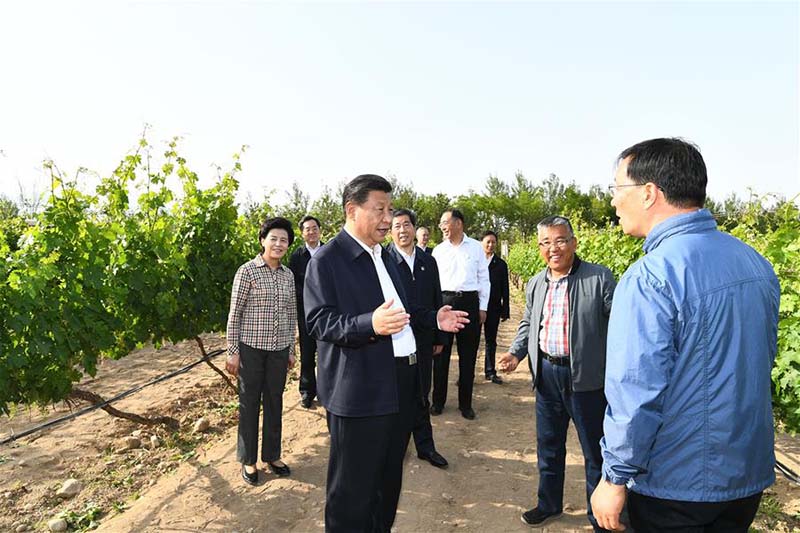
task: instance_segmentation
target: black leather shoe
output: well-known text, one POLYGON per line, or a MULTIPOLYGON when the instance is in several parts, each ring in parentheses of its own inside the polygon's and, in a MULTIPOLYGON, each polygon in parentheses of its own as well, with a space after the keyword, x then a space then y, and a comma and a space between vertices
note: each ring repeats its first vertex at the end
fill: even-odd
POLYGON ((466 419, 470 420, 474 420, 476 416, 475 412, 472 408, 468 408, 466 409, 462 409, 461 412, 462 416, 466 419))
POLYGON ((252 473, 248 473, 245 468, 245 464, 242 464, 241 473, 243 478, 245 482, 252 486, 257 485, 258 479, 258 470, 252 473))
POLYGON ((434 416, 437 416, 442 414, 443 408, 439 406, 432 405, 430 408, 430 414, 434 416))
POLYGON ((489 378, 488 378, 492 383, 499 384, 503 384, 503 380, 498 376, 496 375, 494 375, 489 378))
POLYGON ((269 469, 275 474, 280 477, 285 477, 289 476, 291 472, 289 467, 285 464, 282 466, 277 466, 270 462, 267 463, 269 469))
POLYGON ((437 451, 433 450, 433 451, 418 454, 418 458, 425 460, 435 467, 445 469, 448 465, 447 460, 441 455, 437 451))
POLYGON ((303 395, 301 399, 301 405, 305 408, 307 409, 312 407, 313 402, 313 398, 307 395, 303 395))
POLYGON ((537 507, 522 514, 521 517, 522 522, 530 526, 541 526, 550 521, 562 515, 562 512, 553 512, 551 513, 540 511, 537 507))

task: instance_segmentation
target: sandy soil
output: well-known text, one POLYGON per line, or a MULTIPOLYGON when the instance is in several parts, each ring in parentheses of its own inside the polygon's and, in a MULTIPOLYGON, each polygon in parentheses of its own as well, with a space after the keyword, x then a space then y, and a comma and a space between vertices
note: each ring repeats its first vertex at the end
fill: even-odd
MULTIPOLYGON (((120 532, 165 531, 322 531, 328 443, 323 409, 317 405, 309 411, 299 405, 295 369, 284 393, 284 459, 292 468, 292 477, 280 479, 262 469, 259 486, 253 488, 243 483, 235 457, 236 398, 221 385, 221 379, 203 364, 182 376, 146 389, 118 403, 119 408, 140 412, 170 414, 182 420, 181 431, 173 432, 160 428, 140 428, 98 411, 0 448, 0 532, 27 525, 45 531, 47 519, 66 511, 72 525, 88 525, 93 514, 100 531, 120 532), (118 452, 117 439, 138 430, 143 441, 156 434, 160 441, 159 447, 118 452), (69 476, 79 479, 85 487, 74 499, 62 501, 54 493, 69 476), (208 432, 192 433, 192 424, 203 415, 212 423, 208 432)), ((451 394, 443 415, 433 418, 436 447, 451 462, 448 470, 439 470, 416 458, 412 443, 407 457, 403 489, 395 529, 412 532, 447 531, 531 531, 519 519, 520 513, 533 506, 537 480, 533 398, 527 367, 523 365, 500 386, 482 380, 482 373, 477 373, 474 404, 477 420, 465 421, 453 404, 457 363, 451 362, 451 394)), ((97 379, 84 382, 83 387, 108 396, 193 361, 199 356, 193 342, 157 349, 140 350, 119 361, 104 361, 97 379)), ((585 491, 582 456, 573 428, 569 433, 564 516, 541 531, 590 531, 585 515, 585 491)), ((780 508, 756 524, 762 531, 792 531, 800 522, 792 517, 800 512, 800 488, 781 478, 769 492, 780 508)), ((65 412, 64 407, 44 413, 21 413, 11 420, 0 418, 0 438, 65 412)), ((800 442, 787 436, 779 436, 779 458, 799 472, 800 442)), ((521 309, 514 305, 511 320, 501 325, 499 347, 510 344, 521 309)), ((210 350, 224 343, 218 335, 204 337, 210 350)))

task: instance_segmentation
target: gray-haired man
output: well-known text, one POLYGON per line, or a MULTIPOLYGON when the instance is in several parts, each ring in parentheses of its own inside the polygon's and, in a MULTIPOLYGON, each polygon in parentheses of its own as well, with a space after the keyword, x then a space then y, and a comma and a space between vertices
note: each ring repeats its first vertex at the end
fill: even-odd
POLYGON ((501 371, 512 372, 521 360, 528 356, 536 397, 537 452, 539 475, 538 506, 522 514, 522 522, 537 527, 562 514, 567 432, 570 419, 574 422, 584 455, 589 522, 598 528, 588 500, 601 478, 602 457, 599 443, 603 433, 603 421, 606 403, 603 390, 606 355, 606 336, 615 282, 609 268, 580 260, 576 254, 577 241, 569 220, 560 216, 550 216, 537 225, 539 251, 547 266, 529 281, 526 288, 526 307, 515 339, 509 351, 500 358, 497 366, 501 371))

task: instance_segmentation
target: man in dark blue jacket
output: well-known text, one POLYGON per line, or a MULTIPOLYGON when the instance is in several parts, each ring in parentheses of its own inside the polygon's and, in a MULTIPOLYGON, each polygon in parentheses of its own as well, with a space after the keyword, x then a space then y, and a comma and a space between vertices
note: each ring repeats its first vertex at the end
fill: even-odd
POLYGON ((416 361, 416 344, 409 320, 455 332, 467 322, 465 314, 445 306, 438 310, 420 311, 409 304, 395 263, 380 247, 391 226, 391 184, 379 175, 360 175, 346 185, 343 191, 343 204, 346 220, 344 229, 323 247, 308 265, 304 295, 306 319, 310 334, 318 340, 318 398, 327 410, 331 443, 327 481, 326 532, 375 531, 389 532, 394 521, 402 480, 402 464, 421 393, 416 361))
MULTIPOLYGON (((412 302, 418 306, 427 310, 436 310, 442 306, 442 300, 438 269, 435 259, 414 244, 414 229, 416 222, 416 216, 412 211, 405 209, 396 209, 393 214, 391 234, 393 242, 387 247, 387 251, 395 261, 404 284, 404 289, 412 302)), ((412 323, 412 327, 416 341, 418 364, 421 377, 422 391, 422 402, 413 429, 413 435, 418 457, 427 461, 437 468, 445 468, 449 465, 444 457, 436 451, 429 411, 432 374, 433 357, 441 353, 446 339, 444 335, 424 324, 420 325, 412 323)))
POLYGON ((289 261, 289 268, 294 273, 300 350, 300 369, 299 390, 303 407, 310 408, 316 395, 316 341, 309 335, 304 318, 304 302, 303 297, 306 268, 309 261, 320 249, 321 243, 320 238, 320 223, 315 217, 307 215, 298 223, 305 244, 297 248, 291 255, 289 261))
POLYGON ((485 363, 484 367, 486 380, 498 384, 503 384, 502 379, 496 374, 495 361, 499 323, 506 320, 510 317, 509 287, 509 276, 507 263, 495 253, 498 241, 498 236, 493 230, 486 230, 482 236, 481 245, 485 255, 489 273, 490 291, 486 320, 483 326, 485 342, 485 363))

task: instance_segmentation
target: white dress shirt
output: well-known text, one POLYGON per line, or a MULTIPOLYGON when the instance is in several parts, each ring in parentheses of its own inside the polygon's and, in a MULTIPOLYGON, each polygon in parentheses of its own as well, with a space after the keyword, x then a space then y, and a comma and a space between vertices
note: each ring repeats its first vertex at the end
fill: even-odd
POLYGON ((406 254, 403 250, 398 247, 394 248, 399 252, 401 256, 405 261, 407 265, 408 265, 412 275, 412 279, 414 276, 414 265, 416 249, 416 245, 410 254, 406 254))
POLYGON ((487 311, 490 292, 490 286, 487 262, 480 243, 464 234, 462 241, 456 246, 446 239, 434 248, 432 255, 436 259, 440 277, 441 291, 477 291, 479 298, 479 310, 487 311))
POLYGON ((305 243, 306 248, 309 252, 311 257, 312 257, 320 250, 321 246, 319 242, 315 248, 311 248, 308 244, 309 243, 305 243))
MULTIPOLYGON (((403 305, 398 293, 381 257, 383 250, 380 244, 377 244, 373 247, 369 247, 354 235, 345 227, 345 231, 366 251, 370 254, 376 269, 385 302, 393 298, 392 309, 403 309, 403 305)), ((405 357, 416 352, 416 341, 409 323, 401 331, 392 335, 393 352, 395 357, 405 357)))

